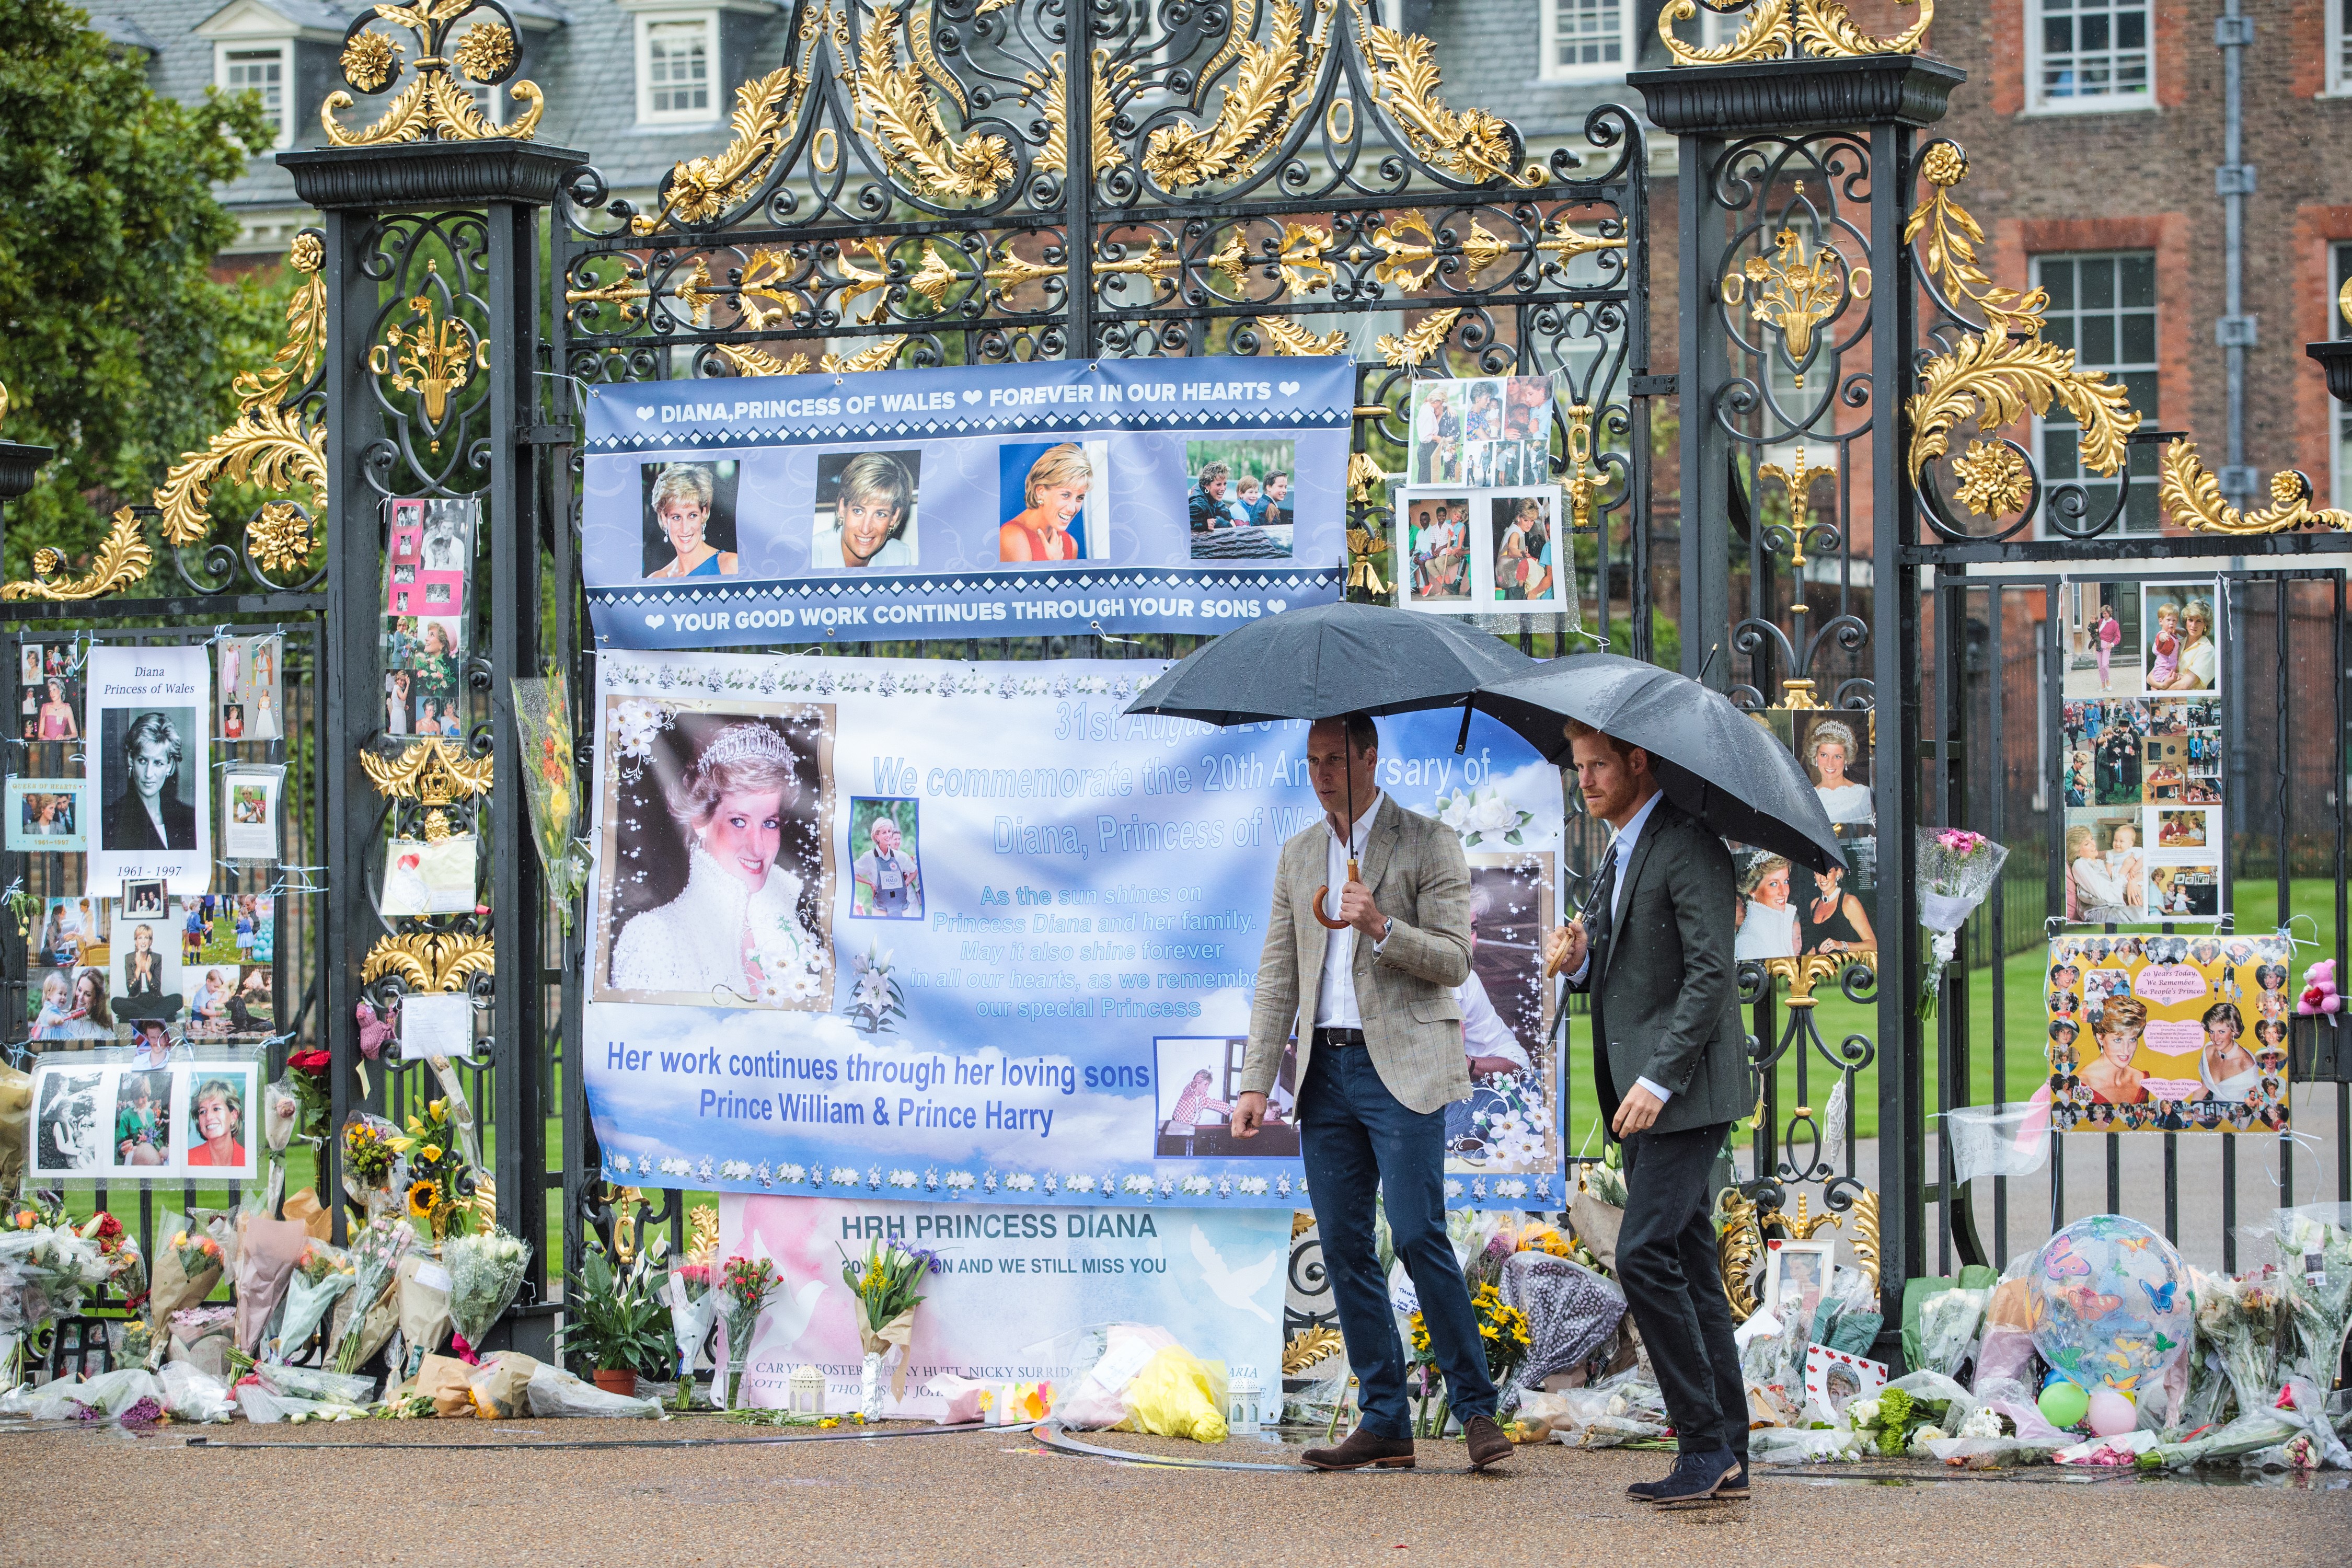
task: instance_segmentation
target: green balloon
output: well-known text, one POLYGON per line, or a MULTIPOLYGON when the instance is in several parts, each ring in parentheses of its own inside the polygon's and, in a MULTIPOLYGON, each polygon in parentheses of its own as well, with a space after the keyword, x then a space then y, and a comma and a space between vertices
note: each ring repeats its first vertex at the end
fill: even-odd
POLYGON ((2080 1384, 2066 1378, 2052 1383, 2041 1394, 2038 1404, 2042 1415, 2052 1426, 2063 1429, 2074 1427, 2083 1421, 2088 1414, 2089 1399, 2087 1393, 2080 1384))

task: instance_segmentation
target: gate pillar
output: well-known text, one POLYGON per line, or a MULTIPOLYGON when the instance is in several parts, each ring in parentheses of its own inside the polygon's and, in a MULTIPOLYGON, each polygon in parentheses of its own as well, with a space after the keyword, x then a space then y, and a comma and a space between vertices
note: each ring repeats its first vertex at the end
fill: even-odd
MULTIPOLYGON (((1915 501, 1902 461, 1901 403, 1911 388, 1918 288, 1905 237, 1917 132, 1939 120, 1963 71, 1938 61, 1890 51, 1854 58, 1764 59, 1632 73, 1653 123, 1678 138, 1683 668, 1756 710, 1834 709, 1868 753, 1875 820, 1871 912, 1876 936, 1879 1268, 1889 1322, 1897 1322, 1903 1279, 1925 1272, 1924 1089, 1920 1027, 1909 1006, 1919 952, 1910 830, 1918 818, 1919 692, 1903 689, 1900 650, 1919 634, 1916 574, 1899 553, 1916 533, 1915 501)), ((1853 1200, 1869 1175, 1824 1163, 1818 1102, 1780 1110, 1776 1041, 1759 1044, 1768 1123, 1758 1142, 1754 1188, 1821 1179, 1832 1205, 1853 1200), (1794 1152, 1810 1131, 1813 1161, 1794 1152)), ((1750 974, 1767 994, 1783 977, 1810 994, 1811 977, 1750 974)))
MULTIPOLYGON (((559 552, 542 501, 550 422, 542 419, 541 216, 583 153, 492 134, 384 145, 342 145, 280 155, 302 200, 324 213, 332 657, 320 731, 329 879, 322 1041, 335 1052, 335 1122, 363 1098, 380 1105, 394 1071, 429 1071, 387 1047, 366 1096, 358 1071, 357 1009, 418 988, 465 992, 488 1024, 476 1047, 490 1092, 475 1098, 499 1225, 533 1244, 533 1282, 547 1298, 545 1097, 549 1091, 546 901, 527 816, 509 680, 541 675, 562 650, 543 646, 541 605, 559 552), (487 759, 489 788, 436 804, 430 793, 382 793, 362 761, 385 738, 383 500, 397 495, 480 502, 457 703, 466 734, 444 747, 476 777, 487 759), (476 912, 390 921, 377 913, 387 816, 403 835, 471 827, 482 851, 476 912)), ((535 1355, 551 1353, 552 1316, 518 1310, 497 1336, 535 1355)), ((552 582, 558 605, 574 585, 552 582)))

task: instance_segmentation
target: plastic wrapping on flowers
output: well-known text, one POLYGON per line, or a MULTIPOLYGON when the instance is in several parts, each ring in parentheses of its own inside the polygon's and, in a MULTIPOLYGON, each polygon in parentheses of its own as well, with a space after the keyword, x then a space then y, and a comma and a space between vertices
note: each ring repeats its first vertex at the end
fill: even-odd
POLYGON ((515 1300, 529 1268, 531 1252, 528 1243, 499 1228, 482 1234, 451 1237, 443 1243, 442 1260, 451 1278, 448 1309, 454 1331, 478 1351, 493 1324, 515 1300))

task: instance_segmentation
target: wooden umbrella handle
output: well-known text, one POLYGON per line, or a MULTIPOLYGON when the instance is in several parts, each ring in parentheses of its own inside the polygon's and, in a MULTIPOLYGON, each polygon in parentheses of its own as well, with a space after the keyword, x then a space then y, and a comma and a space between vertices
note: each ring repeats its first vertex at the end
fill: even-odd
MULTIPOLYGON (((1541 976, 1547 980, 1555 977, 1564 966, 1564 959, 1547 957, 1541 976)), ((1582 924, 1582 918, 1580 914, 1569 922, 1570 926, 1581 928, 1582 924)))
MULTIPOLYGON (((1332 918, 1325 913, 1328 892, 1328 884, 1318 887, 1316 897, 1314 912, 1318 921, 1328 930, 1336 931, 1347 929, 1350 922, 1345 920, 1332 918)), ((1358 862, 1352 858, 1349 862, 1347 879, 1350 883, 1360 882, 1358 862)))

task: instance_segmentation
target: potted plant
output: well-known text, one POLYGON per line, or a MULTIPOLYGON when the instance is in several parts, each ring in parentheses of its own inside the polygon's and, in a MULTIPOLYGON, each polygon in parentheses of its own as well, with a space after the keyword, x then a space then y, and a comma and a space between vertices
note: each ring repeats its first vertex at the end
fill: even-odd
POLYGON ((598 1388, 633 1396, 639 1367, 663 1366, 671 1345, 667 1310, 653 1288, 649 1255, 641 1253, 630 1268, 616 1271, 603 1247, 592 1237, 582 1271, 571 1278, 564 1342, 567 1356, 588 1366, 598 1388))

